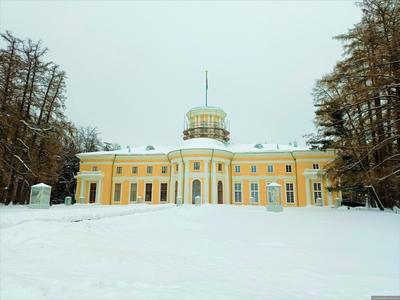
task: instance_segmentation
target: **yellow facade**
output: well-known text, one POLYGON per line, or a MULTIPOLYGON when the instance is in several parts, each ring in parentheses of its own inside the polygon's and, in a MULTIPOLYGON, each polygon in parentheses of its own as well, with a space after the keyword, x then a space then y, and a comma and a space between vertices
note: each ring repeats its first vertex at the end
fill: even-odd
MULTIPOLYGON (((178 147, 158 147, 148 146, 116 151, 85 153, 79 154, 80 162, 80 171, 77 176, 77 185, 76 196, 77 202, 102 204, 106 205, 115 204, 146 203, 156 204, 165 203, 175 203, 180 200, 187 204, 193 204, 197 195, 202 204, 263 205, 269 205, 268 192, 268 184, 277 182, 280 186, 281 200, 282 206, 332 205, 342 196, 328 188, 333 185, 324 168, 336 157, 333 151, 320 151, 297 147, 272 144, 240 145, 233 145, 225 142, 228 135, 223 136, 220 140, 207 138, 208 131, 214 137, 221 133, 230 133, 224 128, 217 128, 217 135, 210 126, 224 126, 225 122, 219 119, 217 124, 207 113, 215 114, 216 107, 212 112, 207 106, 202 112, 188 112, 188 122, 197 128, 196 134, 204 134, 204 137, 188 138, 178 147), (209 125, 206 120, 213 120, 209 125)), ((218 113, 219 118, 226 113, 218 113)))

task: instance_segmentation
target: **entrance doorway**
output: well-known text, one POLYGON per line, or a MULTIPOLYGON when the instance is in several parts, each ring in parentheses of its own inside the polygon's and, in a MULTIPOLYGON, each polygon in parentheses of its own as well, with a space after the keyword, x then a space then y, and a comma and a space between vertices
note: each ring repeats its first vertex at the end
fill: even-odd
POLYGON ((90 185, 89 202, 90 203, 96 203, 96 183, 91 183, 90 185))
POLYGON ((201 184, 200 180, 197 179, 193 181, 192 186, 192 204, 195 204, 195 197, 197 196, 201 197, 201 184))
POLYGON ((218 204, 223 204, 223 185, 222 181, 219 181, 218 184, 218 204))

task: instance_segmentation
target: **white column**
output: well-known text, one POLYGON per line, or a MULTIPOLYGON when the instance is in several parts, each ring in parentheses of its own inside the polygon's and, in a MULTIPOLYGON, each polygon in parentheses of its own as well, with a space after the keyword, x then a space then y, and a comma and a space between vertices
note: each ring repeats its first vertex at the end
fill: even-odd
POLYGON ((204 204, 208 204, 209 202, 209 166, 209 162, 207 159, 204 163, 204 193, 202 198, 204 204))
POLYGON ((180 161, 178 165, 178 194, 177 192, 178 197, 183 197, 183 168, 184 166, 182 161, 180 161))
POLYGON ((211 165, 211 187, 210 185, 211 191, 211 196, 210 203, 215 204, 217 203, 217 190, 216 173, 216 163, 214 160, 211 165))
MULTIPOLYGON (((328 191, 328 206, 332 206, 333 202, 332 201, 332 191, 328 191)), ((329 180, 328 176, 326 176, 326 187, 332 187, 330 179, 329 180)))
POLYGON ((229 172, 229 163, 226 162, 224 166, 225 176, 224 191, 224 204, 230 204, 230 195, 229 172))
POLYGON ((95 203, 97 204, 101 204, 101 200, 102 186, 102 179, 101 179, 97 181, 96 188, 96 196, 95 203))
POLYGON ((175 183, 176 179, 174 174, 173 176, 173 164, 171 164, 171 179, 169 183, 168 190, 168 203, 174 203, 175 201, 174 197, 175 193, 175 183))
POLYGON ((310 189, 310 184, 309 179, 306 175, 305 182, 306 180, 306 193, 307 205, 311 205, 310 189))
POLYGON ((186 204, 190 204, 192 203, 191 200, 189 192, 190 192, 190 180, 189 171, 190 163, 187 159, 187 161, 185 161, 185 169, 184 180, 185 184, 184 191, 184 201, 182 201, 186 204))
POLYGON ((81 177, 81 183, 80 192, 80 196, 78 201, 79 201, 78 203, 84 204, 82 203, 81 202, 81 198, 85 198, 85 192, 84 194, 85 186, 85 182, 84 178, 81 177))

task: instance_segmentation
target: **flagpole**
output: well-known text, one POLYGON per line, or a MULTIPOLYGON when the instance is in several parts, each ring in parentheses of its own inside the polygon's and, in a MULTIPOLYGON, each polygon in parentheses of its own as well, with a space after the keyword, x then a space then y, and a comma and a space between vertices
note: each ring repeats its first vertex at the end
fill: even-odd
POLYGON ((208 72, 207 70, 205 71, 206 75, 206 83, 205 98, 205 106, 207 106, 208 102, 208 98, 207 100, 208 96, 208 72))

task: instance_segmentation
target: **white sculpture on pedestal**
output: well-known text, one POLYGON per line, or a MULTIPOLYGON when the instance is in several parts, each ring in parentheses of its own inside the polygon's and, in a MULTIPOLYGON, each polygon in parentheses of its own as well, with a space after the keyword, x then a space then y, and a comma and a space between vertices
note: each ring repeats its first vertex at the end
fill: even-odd
POLYGON ((268 193, 269 205, 267 205, 267 211, 278 212, 282 212, 283 210, 282 202, 281 198, 281 185, 275 182, 271 182, 273 183, 268 184, 268 193))
POLYGON ((31 208, 48 208, 50 207, 50 203, 51 187, 43 183, 42 183, 31 186, 31 190, 29 206, 31 208))

